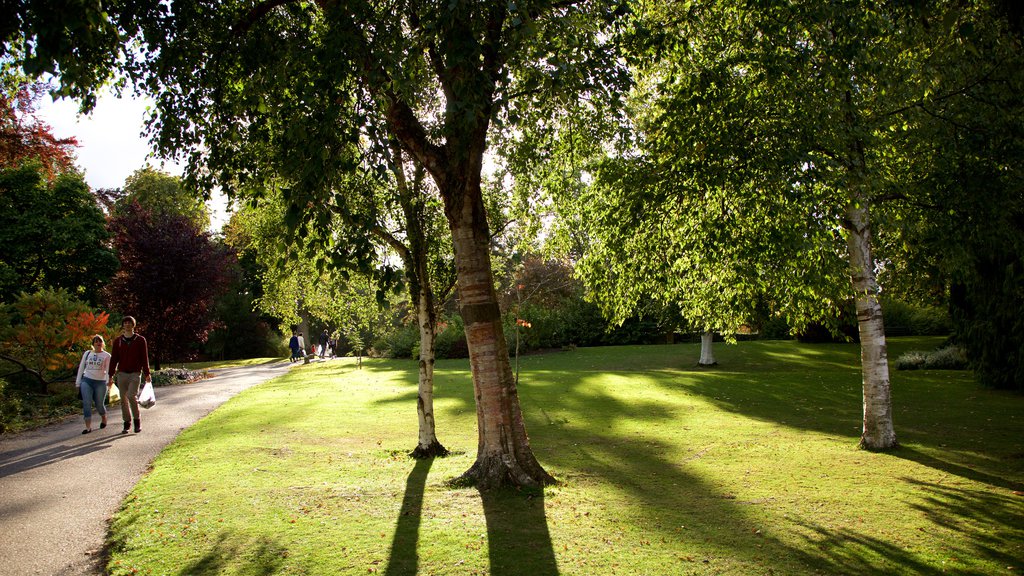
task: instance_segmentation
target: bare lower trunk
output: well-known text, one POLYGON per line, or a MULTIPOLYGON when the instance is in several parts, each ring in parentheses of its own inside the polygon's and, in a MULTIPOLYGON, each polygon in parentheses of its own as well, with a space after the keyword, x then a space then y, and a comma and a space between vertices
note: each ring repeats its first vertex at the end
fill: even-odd
POLYGON ((869 214, 864 201, 851 204, 847 211, 848 229, 847 240, 851 269, 851 278, 856 297, 856 306, 860 339, 863 382, 863 428, 860 446, 869 450, 886 450, 897 446, 892 417, 889 376, 882 310, 878 298, 879 289, 876 281, 872 256, 869 214))
POLYGON ((701 337, 701 351, 699 365, 704 366, 710 366, 717 365, 713 352, 713 344, 714 332, 709 330, 704 332, 701 337))
POLYGON ((489 250, 489 235, 478 187, 461 194, 458 202, 446 207, 452 230, 458 276, 460 307, 464 322, 472 372, 478 420, 478 451, 476 463, 461 477, 464 482, 477 484, 482 490, 503 485, 524 486, 538 486, 555 481, 540 465, 530 447, 503 333, 500 312, 493 283, 489 250))
POLYGON ((433 382, 435 338, 435 324, 432 320, 433 316, 431 297, 421 288, 418 300, 418 322, 420 333, 420 348, 417 411, 419 426, 418 446, 411 454, 414 458, 425 458, 448 455, 449 451, 439 442, 436 436, 433 403, 433 382))

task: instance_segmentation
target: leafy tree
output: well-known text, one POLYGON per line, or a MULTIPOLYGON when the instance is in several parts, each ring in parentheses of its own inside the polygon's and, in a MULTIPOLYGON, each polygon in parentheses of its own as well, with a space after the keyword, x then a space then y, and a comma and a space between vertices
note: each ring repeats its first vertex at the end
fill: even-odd
POLYGON ((749 314, 748 303, 763 299, 797 325, 817 318, 823 304, 833 308, 851 296, 857 304, 864 381, 864 424, 861 445, 872 450, 895 447, 885 342, 872 247, 872 213, 880 211, 887 191, 900 185, 899 159, 907 152, 898 134, 910 109, 939 101, 960 90, 962 84, 942 85, 932 73, 937 63, 965 51, 960 25, 976 14, 944 2, 927 3, 925 12, 888 4, 794 2, 785 4, 695 3, 647 6, 636 26, 634 54, 642 72, 637 100, 651 102, 633 116, 640 133, 630 153, 602 167, 597 195, 618 187, 595 215, 603 227, 602 250, 590 255, 590 270, 613 281, 607 307, 628 306, 641 291, 667 285, 687 316, 730 326, 749 314), (846 269, 846 287, 838 280, 846 269))
POLYGON ((112 276, 118 265, 117 259, 107 243, 110 236, 105 227, 105 217, 80 174, 73 172, 62 173, 50 182, 45 177, 45 169, 38 163, 29 162, 18 167, 0 169, 0 207, 6 215, 6 222, 0 229, 0 300, 9 302, 21 291, 48 288, 62 288, 88 302, 95 302, 100 288, 112 276))
POLYGON ((882 233, 887 257, 886 273, 894 284, 925 303, 949 303, 957 337, 983 385, 1024 391, 1024 333, 1019 312, 1024 306, 1024 173, 1019 161, 1024 153, 1024 56, 1018 19, 1004 17, 1004 7, 998 6, 957 23, 968 50, 937 61, 932 71, 947 86, 961 88, 944 90, 941 98, 915 104, 905 111, 906 122, 898 129, 909 150, 898 169, 908 175, 906 184, 887 190, 890 206, 882 233))
POLYGON ((212 241, 209 234, 201 231, 185 217, 180 215, 165 215, 158 218, 134 202, 110 221, 110 226, 114 233, 114 246, 121 261, 121 267, 104 291, 105 300, 111 308, 136 317, 139 332, 146 336, 157 369, 166 361, 192 358, 206 340, 215 320, 213 307, 217 297, 225 290, 229 281, 228 271, 233 255, 212 241))
POLYGON ((107 332, 108 313, 92 311, 86 304, 74 299, 65 289, 44 289, 35 293, 23 293, 11 304, 3 306, 4 321, 0 326, 0 359, 17 366, 18 370, 0 376, 6 378, 19 373, 29 373, 38 384, 40 393, 46 394, 50 383, 73 376, 83 352, 90 347, 91 337, 96 334, 111 336, 107 332))
POLYGON ((12 94, 7 90, 0 90, 0 167, 7 168, 16 167, 28 159, 39 161, 48 180, 53 180, 57 175, 74 169, 74 151, 78 144, 76 138, 57 138, 46 123, 40 120, 36 112, 37 102, 47 88, 46 84, 38 83, 17 85, 12 94))
POLYGON ((115 213, 123 210, 134 202, 147 209, 156 218, 168 215, 180 215, 185 217, 199 230, 206 231, 210 224, 210 213, 203 200, 182 186, 181 179, 159 171, 149 166, 147 166, 136 171, 126 179, 122 194, 115 204, 115 213))
MULTIPOLYGON (((490 239, 479 181, 489 129, 513 100, 524 109, 557 92, 575 92, 600 83, 600 71, 616 65, 602 32, 614 18, 613 7, 602 0, 503 2, 378 3, 269 1, 260 4, 189 1, 161 2, 153 1, 111 15, 95 26, 99 39, 88 47, 105 46, 111 28, 121 35, 139 37, 145 46, 137 52, 121 51, 141 85, 158 98, 158 114, 152 123, 158 148, 165 154, 189 154, 192 178, 218 184, 232 192, 265 189, 270 181, 285 181, 294 226, 301 235, 307 226, 306 207, 330 196, 358 215, 359 196, 339 197, 338 180, 359 162, 383 167, 382 150, 355 158, 351 145, 365 133, 375 142, 389 141, 374 135, 386 133, 423 166, 438 187, 454 242, 462 316, 466 323, 480 421, 478 458, 465 477, 485 487, 504 483, 534 485, 551 481, 530 448, 503 339, 488 253, 490 239)), ((99 78, 109 61, 88 51, 65 79, 73 89, 90 87, 88 74, 75 74, 92 62, 99 78)), ((33 46, 25 61, 35 69, 51 67, 49 57, 64 63, 65 54, 33 46)), ((23 34, 38 37, 54 23, 48 21, 23 34)), ((349 254, 358 259, 362 249, 349 254)))

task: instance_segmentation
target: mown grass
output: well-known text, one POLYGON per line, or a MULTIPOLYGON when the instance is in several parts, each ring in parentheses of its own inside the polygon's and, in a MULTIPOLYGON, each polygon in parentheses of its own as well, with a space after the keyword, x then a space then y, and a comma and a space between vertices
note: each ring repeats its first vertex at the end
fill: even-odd
MULTIPOLYGON (((439 361, 436 378, 438 437, 456 454, 443 460, 413 461, 403 455, 416 444, 416 364, 406 361, 364 360, 362 371, 346 360, 296 367, 286 376, 244 392, 185 432, 160 456, 114 518, 110 534, 110 571, 115 574, 652 574, 1014 574, 1024 570, 1024 397, 978 389, 968 372, 892 372, 895 420, 902 448, 887 454, 857 450, 861 417, 858 348, 853 345, 804 345, 791 342, 749 342, 717 348, 718 369, 697 369, 698 344, 588 349, 522 358, 521 398, 533 447, 541 463, 561 482, 540 492, 451 489, 444 483, 469 468, 476 453, 475 418, 467 362, 439 361)), ((930 343, 919 338, 891 341, 890 357, 930 343)))
POLYGON ((180 364, 171 364, 166 367, 179 367, 191 370, 203 370, 232 368, 239 367, 252 366, 277 362, 285 360, 287 358, 257 358, 253 359, 227 360, 212 361, 194 362, 180 364))

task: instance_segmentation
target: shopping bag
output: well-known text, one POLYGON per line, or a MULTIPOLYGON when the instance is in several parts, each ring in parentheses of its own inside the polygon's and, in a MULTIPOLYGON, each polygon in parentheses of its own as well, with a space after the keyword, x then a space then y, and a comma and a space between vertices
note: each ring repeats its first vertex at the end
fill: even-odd
POLYGON ((108 390, 109 395, 108 400, 110 405, 116 404, 120 402, 120 398, 119 389, 115 386, 111 386, 108 390))
POLYGON ((145 382, 143 387, 139 394, 138 403, 141 407, 148 409, 155 405, 156 399, 154 388, 151 382, 145 382))

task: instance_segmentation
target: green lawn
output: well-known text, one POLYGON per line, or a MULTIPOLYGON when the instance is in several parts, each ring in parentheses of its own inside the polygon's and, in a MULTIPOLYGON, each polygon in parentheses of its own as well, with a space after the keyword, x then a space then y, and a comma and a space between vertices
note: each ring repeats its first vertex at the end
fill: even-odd
MULTIPOLYGON (((895 420, 902 449, 884 455, 858 450, 860 406, 859 349, 854 345, 804 345, 791 342, 753 342, 717 347, 718 369, 697 369, 698 345, 600 348, 522 357, 521 399, 535 454, 560 483, 537 493, 448 488, 445 483, 471 466, 476 448, 475 415, 466 361, 440 361, 436 377, 438 437, 456 454, 443 460, 413 461, 403 455, 416 444, 416 375, 413 361, 364 360, 362 371, 346 360, 296 367, 286 376, 244 392, 185 432, 157 459, 152 470, 133 491, 112 523, 110 568, 113 574, 493 574, 497 575, 602 574, 1020 574, 1024 564, 1024 397, 978 389, 967 372, 892 372, 895 420)), ((911 347, 928 349, 935 341, 894 339, 889 345, 892 359, 911 347)))
POLYGON ((180 367, 185 368, 190 370, 219 369, 250 366, 273 363, 287 360, 286 356, 285 358, 262 358, 238 360, 227 360, 213 361, 195 362, 180 364, 167 364, 167 368, 180 367))

